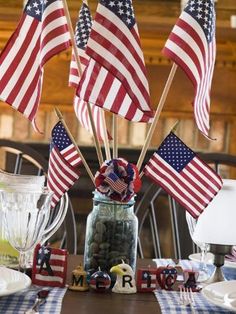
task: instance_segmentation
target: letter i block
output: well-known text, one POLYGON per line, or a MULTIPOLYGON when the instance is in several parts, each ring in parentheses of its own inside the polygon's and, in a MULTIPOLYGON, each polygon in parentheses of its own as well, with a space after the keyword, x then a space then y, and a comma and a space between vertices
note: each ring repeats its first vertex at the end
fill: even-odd
POLYGON ((151 268, 143 268, 137 270, 137 288, 138 292, 151 292, 157 288, 157 277, 156 275, 157 269, 151 268))

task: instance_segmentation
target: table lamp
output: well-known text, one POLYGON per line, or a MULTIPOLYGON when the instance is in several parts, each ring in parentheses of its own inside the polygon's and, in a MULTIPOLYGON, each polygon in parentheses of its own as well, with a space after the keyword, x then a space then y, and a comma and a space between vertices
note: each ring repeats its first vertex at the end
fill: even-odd
POLYGON ((231 253, 232 246, 236 244, 236 180, 223 179, 223 187, 206 208, 199 218, 193 235, 193 240, 196 241, 209 244, 210 248, 210 252, 214 254, 214 264, 216 268, 213 274, 206 282, 209 283, 221 281, 225 280, 221 267, 224 263, 225 255, 231 253))

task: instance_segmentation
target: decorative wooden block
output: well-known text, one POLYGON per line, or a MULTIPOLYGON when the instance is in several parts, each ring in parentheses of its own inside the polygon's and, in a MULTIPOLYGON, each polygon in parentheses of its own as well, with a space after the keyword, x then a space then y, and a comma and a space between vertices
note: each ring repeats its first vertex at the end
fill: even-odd
POLYGON ((169 266, 163 267, 165 266, 160 266, 162 267, 158 267, 157 272, 157 279, 159 284, 162 289, 168 290, 172 290, 172 287, 176 281, 177 277, 177 271, 175 267, 169 266))
POLYGON ((197 286, 197 281, 199 274, 197 271, 189 270, 185 270, 183 271, 184 283, 184 287, 186 288, 190 288, 194 291, 196 290, 197 286))
POLYGON ((157 270, 156 268, 152 268, 148 267, 146 268, 142 268, 137 270, 137 288, 138 292, 150 292, 156 289, 157 287, 157 270))
POLYGON ((32 283, 38 285, 45 286, 60 287, 64 287, 66 282, 67 260, 67 250, 58 249, 47 246, 43 246, 37 245, 34 252, 34 258, 32 272, 32 283))
POLYGON ((87 274, 83 267, 80 265, 79 264, 72 272, 72 281, 70 286, 69 287, 70 290, 81 291, 85 291, 89 290, 89 287, 87 281, 87 274))

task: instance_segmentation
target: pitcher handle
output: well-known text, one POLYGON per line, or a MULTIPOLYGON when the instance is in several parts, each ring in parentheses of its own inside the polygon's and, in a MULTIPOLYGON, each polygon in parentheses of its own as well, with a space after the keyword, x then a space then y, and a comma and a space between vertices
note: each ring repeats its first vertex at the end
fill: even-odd
POLYGON ((44 230, 44 234, 42 239, 40 243, 43 244, 59 229, 63 222, 66 216, 69 204, 69 198, 67 193, 65 193, 62 197, 60 201, 60 206, 57 214, 55 219, 53 219, 53 222, 44 230))

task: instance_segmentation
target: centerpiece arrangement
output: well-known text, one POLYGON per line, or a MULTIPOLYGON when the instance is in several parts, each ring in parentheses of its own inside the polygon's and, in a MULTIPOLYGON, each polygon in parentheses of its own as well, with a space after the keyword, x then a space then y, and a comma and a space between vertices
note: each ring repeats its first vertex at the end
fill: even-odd
POLYGON ((39 131, 35 119, 40 100, 43 77, 43 66, 54 55, 72 46, 72 58, 70 68, 69 85, 75 88, 73 104, 76 116, 83 126, 93 134, 95 146, 100 168, 94 177, 60 113, 56 107, 59 122, 53 127, 48 170, 47 187, 53 194, 51 205, 52 210, 80 176, 78 167, 82 162, 94 184, 93 211, 88 215, 85 245, 85 256, 84 261, 86 270, 103 269, 107 271, 117 264, 125 260, 135 271, 138 223, 134 213, 135 195, 140 190, 142 173, 150 178, 188 210, 193 217, 197 218, 222 187, 222 180, 217 174, 196 156, 174 133, 170 132, 139 175, 149 145, 176 71, 178 66, 184 70, 194 86, 195 91, 194 104, 194 114, 198 128, 205 136, 209 137, 210 90, 215 59, 215 13, 213 0, 199 1, 188 1, 163 50, 164 54, 174 62, 155 113, 152 108, 146 69, 135 16, 131 0, 119 1, 99 0, 94 20, 92 20, 87 0, 83 0, 74 35, 66 0, 57 0, 45 1, 39 5, 35 5, 32 0, 28 0, 24 9, 21 21, 16 31, 0 54, 0 68, 2 75, 0 82, 0 98, 25 115, 32 123, 35 130, 39 131), (136 166, 121 158, 118 158, 117 115, 132 122, 150 123, 150 127, 136 166), (28 25, 37 25, 37 42, 33 44, 28 35, 28 25), (112 112, 112 137, 107 130, 104 110, 112 112), (104 161, 99 141, 103 141, 107 160, 104 161), (28 78, 21 87, 22 75, 33 78, 32 83, 28 78), (113 156, 111 157, 109 140, 113 141, 113 156), (9 63, 9 56, 14 56, 14 61, 9 63), (29 55, 38 56, 32 60, 29 55), (12 73, 10 81, 8 73, 12 73), (15 55, 15 51, 22 52, 15 55), (26 58, 23 51, 27 52, 26 58))
POLYGON ((95 184, 96 188, 93 199, 93 210, 89 215, 87 221, 84 260, 85 270, 96 270, 99 266, 103 270, 109 271, 112 266, 119 264, 122 260, 129 264, 134 270, 136 266, 138 223, 137 217, 134 214, 135 194, 141 189, 141 182, 137 168, 135 165, 128 162, 122 158, 116 158, 103 163, 100 169, 95 176, 95 184))

